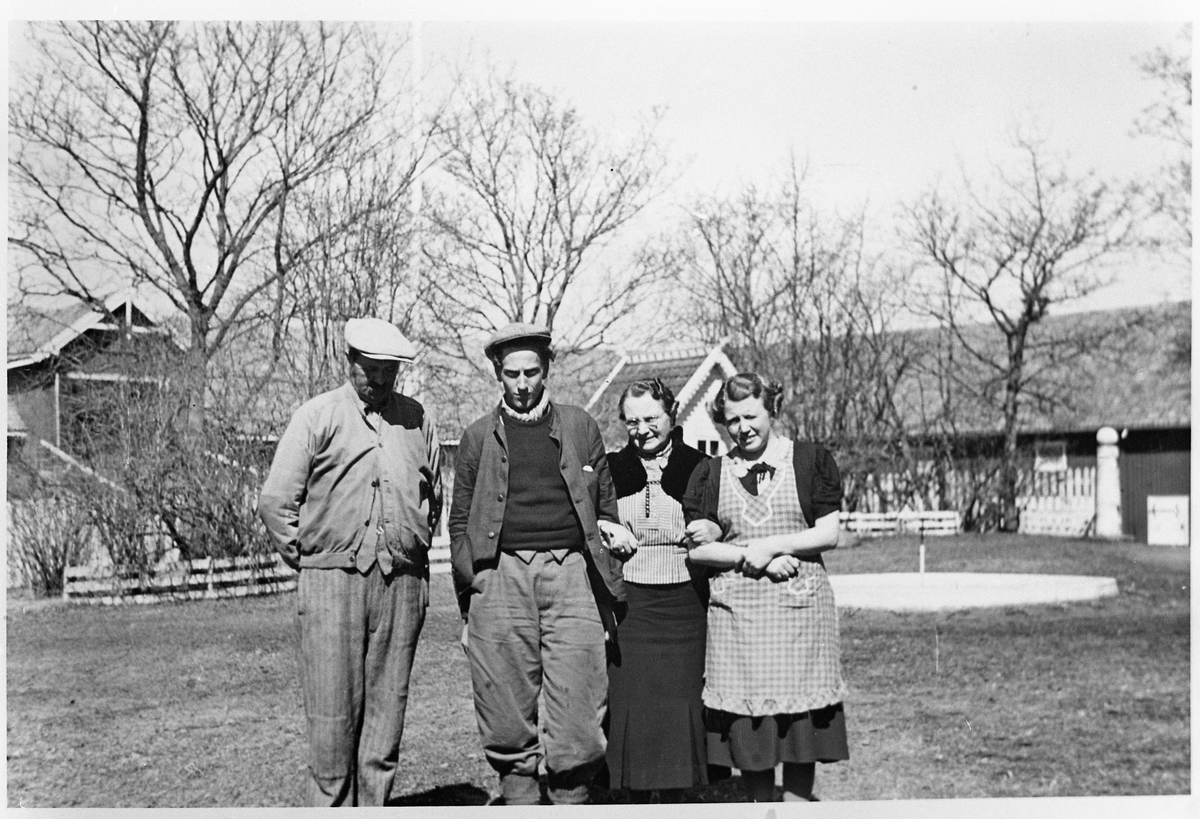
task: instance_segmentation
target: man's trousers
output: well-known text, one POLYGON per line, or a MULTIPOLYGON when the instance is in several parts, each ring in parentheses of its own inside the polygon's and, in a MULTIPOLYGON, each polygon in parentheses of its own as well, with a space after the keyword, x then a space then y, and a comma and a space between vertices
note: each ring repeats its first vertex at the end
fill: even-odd
POLYGON ((542 755, 538 732, 538 695, 543 694, 544 712, 541 717, 550 801, 557 803, 586 802, 588 784, 605 756, 605 741, 601 727, 607 695, 604 634, 582 553, 558 551, 501 553, 496 568, 481 570, 477 583, 482 592, 472 598, 468 621, 468 648, 478 723, 487 760, 500 776, 506 804, 526 804, 538 801, 538 770, 542 755))
POLYGON ((415 650, 428 604, 428 578, 409 574, 384 575, 375 563, 365 575, 353 570, 304 568, 299 574, 298 593, 299 663, 310 750, 305 799, 308 806, 382 806, 388 798, 395 774, 407 703, 410 676, 415 650))

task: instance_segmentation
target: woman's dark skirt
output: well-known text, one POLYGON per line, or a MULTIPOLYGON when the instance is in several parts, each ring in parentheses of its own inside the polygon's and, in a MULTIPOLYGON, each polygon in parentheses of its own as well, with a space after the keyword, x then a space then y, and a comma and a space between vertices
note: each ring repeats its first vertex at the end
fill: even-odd
POLYGON ((699 588, 692 582, 664 585, 644 585, 626 582, 628 613, 619 628, 619 657, 612 657, 608 667, 609 687, 607 764, 611 789, 658 790, 708 784, 705 727, 701 697, 705 660, 706 634, 706 612, 699 588))
POLYGON ((710 762, 716 765, 725 765, 748 771, 760 771, 774 768, 779 763, 833 762, 849 758, 843 705, 839 703, 816 710, 795 714, 783 714, 754 717, 711 709, 706 716, 708 735, 707 749, 710 762))

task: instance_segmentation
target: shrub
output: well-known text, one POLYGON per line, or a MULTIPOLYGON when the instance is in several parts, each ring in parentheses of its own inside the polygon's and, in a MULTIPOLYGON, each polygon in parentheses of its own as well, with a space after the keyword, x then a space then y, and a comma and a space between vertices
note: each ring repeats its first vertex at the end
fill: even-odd
POLYGON ((34 500, 16 501, 8 503, 9 558, 19 575, 38 595, 49 596, 62 593, 65 568, 79 563, 93 537, 87 508, 70 495, 60 495, 34 500))

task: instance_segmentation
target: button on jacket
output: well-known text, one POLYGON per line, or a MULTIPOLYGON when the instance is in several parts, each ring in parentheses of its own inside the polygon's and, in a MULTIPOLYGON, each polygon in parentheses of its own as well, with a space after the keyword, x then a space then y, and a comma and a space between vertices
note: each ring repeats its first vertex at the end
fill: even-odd
MULTIPOLYGON (((508 448, 500 406, 476 421, 462 434, 456 466, 452 505, 448 521, 453 575, 462 613, 468 612, 477 565, 494 566, 498 557, 500 533, 504 518, 508 487, 508 448)), ((550 436, 560 449, 560 471, 567 485, 572 504, 580 522, 591 561, 611 601, 623 602, 625 596, 620 561, 607 551, 600 534, 596 519, 619 522, 616 498, 610 477, 602 438, 595 420, 581 408, 554 403, 551 407, 550 436)))
POLYGON ((309 400, 296 411, 280 441, 259 501, 259 513, 285 562, 294 568, 352 568, 360 547, 386 552, 395 571, 427 569, 431 533, 441 511, 440 452, 435 429, 419 402, 394 392, 380 414, 370 412, 349 383, 309 400), (376 532, 385 540, 379 545, 376 532))

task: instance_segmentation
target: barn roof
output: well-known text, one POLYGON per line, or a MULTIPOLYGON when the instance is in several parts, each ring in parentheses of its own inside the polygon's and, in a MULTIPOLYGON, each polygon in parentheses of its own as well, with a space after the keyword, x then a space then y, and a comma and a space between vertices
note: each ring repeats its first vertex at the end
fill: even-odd
MULTIPOLYGON (((1020 430, 1026 433, 1094 431, 1101 427, 1157 429, 1190 427, 1190 370, 1191 302, 1172 302, 1153 306, 1084 312, 1048 317, 1030 332, 1027 402, 1023 409, 1020 430)), ((986 384, 990 400, 975 399, 960 390, 961 402, 955 426, 962 434, 993 434, 1002 430, 998 404, 1004 386, 991 369, 959 348, 954 357, 965 380, 986 384)), ((904 334, 923 360, 898 390, 897 400, 911 430, 938 410, 936 378, 931 364, 938 337, 937 330, 917 330, 904 334)), ((994 361, 1004 355, 1004 341, 998 329, 990 325, 978 325, 963 329, 968 342, 994 361)))
MULTIPOLYGON (((1190 428, 1190 370, 1191 302, 1171 302, 1154 306, 1051 315, 1031 331, 1030 399, 1023 410, 1021 428, 1022 433, 1093 432, 1101 427, 1149 429, 1190 428)), ((636 380, 659 376, 677 393, 684 405, 695 396, 680 395, 689 381, 699 382, 714 350, 719 350, 730 373, 739 369, 739 350, 721 345, 713 349, 700 347, 636 352, 621 357, 596 390, 586 407, 600 424, 608 447, 624 441, 625 431, 618 419, 616 402, 626 386, 636 380)), ((920 434, 925 428, 921 419, 935 416, 940 408, 933 359, 941 337, 939 330, 932 328, 897 332, 898 340, 910 347, 919 363, 900 384, 895 398, 910 430, 920 434)), ((993 435, 1002 431, 1001 418, 996 403, 962 395, 954 427, 959 435, 993 435)), ((1003 338, 994 326, 980 324, 963 329, 970 344, 991 357, 1003 355, 1003 338)), ((988 379, 987 367, 958 349, 954 358, 961 374, 978 384, 988 379)), ((994 379, 988 386, 994 399, 1002 385, 994 379)))

